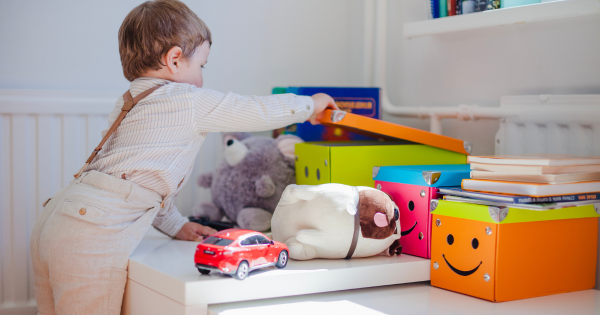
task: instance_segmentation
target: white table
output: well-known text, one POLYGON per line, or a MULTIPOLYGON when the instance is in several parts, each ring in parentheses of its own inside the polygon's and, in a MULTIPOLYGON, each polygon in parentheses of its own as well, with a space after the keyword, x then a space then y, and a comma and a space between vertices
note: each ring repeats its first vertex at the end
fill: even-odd
POLYGON ((235 280, 229 276, 214 272, 208 275, 200 275, 194 264, 194 255, 197 243, 172 240, 151 228, 129 260, 128 278, 124 300, 123 311, 124 315, 181 314, 207 314, 209 304, 213 304, 255 300, 381 286, 430 280, 430 260, 404 255, 397 257, 385 257, 379 256, 361 259, 341 260, 322 260, 298 261, 290 260, 286 268, 280 270, 273 267, 253 272, 243 281, 235 280))
POLYGON ((263 271, 252 272, 248 278, 242 281, 214 272, 209 275, 200 275, 194 264, 194 254, 197 243, 172 240, 156 231, 151 229, 131 257, 129 264, 129 274, 124 301, 123 314, 128 315, 142 314, 146 315, 159 314, 179 315, 188 314, 236 315, 303 314, 315 315, 322 314, 366 315, 383 314, 448 314, 457 315, 484 314, 600 314, 600 291, 590 290, 501 303, 494 303, 432 287, 425 281, 429 280, 429 265, 430 261, 407 255, 395 258, 381 257, 347 260, 332 260, 290 261, 285 269, 270 268, 263 271))
POLYGON ((557 315, 571 314, 584 315, 600 314, 600 290, 590 290, 501 303, 495 303, 440 289, 432 287, 426 283, 406 284, 299 296, 213 305, 209 306, 209 315, 294 315, 298 314, 321 315, 343 314, 348 315, 379 315, 383 314, 406 315, 428 314, 447 315, 557 315))

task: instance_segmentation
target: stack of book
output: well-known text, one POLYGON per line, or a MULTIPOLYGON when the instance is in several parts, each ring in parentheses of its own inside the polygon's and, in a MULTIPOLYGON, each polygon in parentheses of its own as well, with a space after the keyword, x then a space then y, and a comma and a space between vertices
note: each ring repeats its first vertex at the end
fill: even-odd
POLYGON ((446 200, 497 206, 506 206, 537 210, 545 210, 576 206, 594 203, 598 203, 600 198, 600 157, 593 157, 545 154, 535 155, 505 156, 471 156, 467 158, 471 169, 471 178, 463 180, 460 188, 439 189, 446 200))
MULTIPOLYGON (((429 17, 434 19, 444 17, 464 14, 487 11, 503 8, 506 6, 501 5, 501 0, 430 0, 429 5, 430 10, 429 17)), ((518 3, 514 5, 510 5, 512 2, 535 1, 539 2, 539 0, 504 0, 509 2, 509 6, 514 6, 519 5, 518 3)))

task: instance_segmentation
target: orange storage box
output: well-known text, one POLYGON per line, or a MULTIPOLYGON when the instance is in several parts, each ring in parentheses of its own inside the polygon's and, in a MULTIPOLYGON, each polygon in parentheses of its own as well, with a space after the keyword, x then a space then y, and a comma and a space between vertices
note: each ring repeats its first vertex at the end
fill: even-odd
POLYGON ((350 113, 340 110, 325 110, 321 119, 319 122, 324 125, 342 129, 382 140, 404 140, 447 150, 463 154, 470 154, 473 145, 469 142, 409 127, 350 113))
POLYGON ((432 204, 431 275, 431 285, 496 302, 507 301, 568 292, 591 289, 595 286, 598 235, 598 215, 600 204, 542 211, 528 210, 517 208, 496 207, 440 200, 432 200, 432 204))

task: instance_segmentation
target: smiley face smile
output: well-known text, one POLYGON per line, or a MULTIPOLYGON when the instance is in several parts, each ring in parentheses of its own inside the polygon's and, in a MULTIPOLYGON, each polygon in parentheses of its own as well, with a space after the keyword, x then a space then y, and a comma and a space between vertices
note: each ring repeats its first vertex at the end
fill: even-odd
POLYGON ((442 256, 444 259, 447 265, 449 266, 452 271, 459 275, 464 276, 468 276, 472 274, 477 271, 480 266, 481 266, 482 262, 480 262, 478 266, 475 268, 471 270, 467 271, 463 271, 456 268, 449 263, 445 257, 445 256, 443 253, 442 256))
POLYGON ((401 231, 401 236, 405 236, 409 234, 413 231, 417 224, 417 221, 416 221, 413 226, 409 229, 405 231, 401 231))

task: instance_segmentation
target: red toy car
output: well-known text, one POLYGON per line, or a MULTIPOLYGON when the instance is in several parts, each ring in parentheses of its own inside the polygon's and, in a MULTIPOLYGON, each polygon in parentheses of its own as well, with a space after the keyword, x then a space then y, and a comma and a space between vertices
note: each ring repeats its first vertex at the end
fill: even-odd
POLYGON ((195 255, 195 261, 198 271, 202 274, 207 274, 212 270, 217 270, 223 273, 232 275, 235 278, 241 280, 245 279, 250 271, 275 265, 278 268, 283 268, 287 265, 288 257, 288 249, 285 244, 271 240, 261 233, 255 231, 239 229, 227 229, 214 234, 203 241, 198 245, 195 255))

